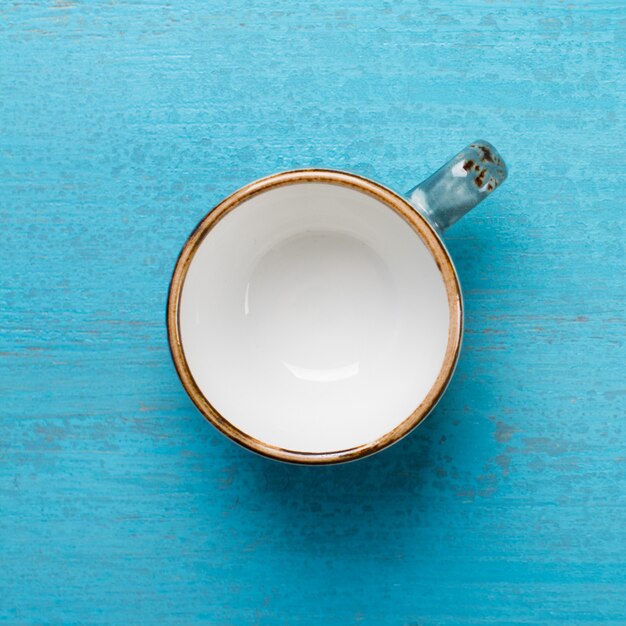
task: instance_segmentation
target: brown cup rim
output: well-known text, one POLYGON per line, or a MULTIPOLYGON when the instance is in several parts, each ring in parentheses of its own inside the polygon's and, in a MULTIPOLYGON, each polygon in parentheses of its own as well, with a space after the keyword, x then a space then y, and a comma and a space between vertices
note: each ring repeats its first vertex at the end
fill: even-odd
POLYGON ((330 464, 355 460, 375 453, 398 441, 424 420, 438 402, 448 385, 459 357, 463 325, 463 307, 460 286, 454 265, 442 241, 430 223, 414 209, 407 199, 378 183, 364 177, 343 171, 324 169, 301 169, 277 173, 255 181, 241 188, 223 200, 204 217, 187 240, 180 253, 170 283, 166 312, 169 346, 177 373, 187 393, 204 417, 225 435, 245 448, 272 459, 301 464, 330 464), (412 413, 394 428, 375 440, 352 448, 327 452, 307 452, 285 449, 256 439, 233 425, 213 407, 194 380, 186 359, 180 333, 179 310, 181 292, 188 269, 197 249, 216 224, 231 211, 254 196, 280 186, 309 182, 334 184, 359 190, 381 201, 404 219, 420 237, 430 250, 443 276, 450 311, 448 342, 442 366, 435 382, 424 399, 412 413))

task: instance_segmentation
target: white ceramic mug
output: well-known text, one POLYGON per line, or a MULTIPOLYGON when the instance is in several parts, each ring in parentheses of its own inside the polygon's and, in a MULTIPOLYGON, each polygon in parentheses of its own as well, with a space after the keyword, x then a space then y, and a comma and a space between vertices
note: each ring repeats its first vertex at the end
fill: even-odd
POLYGON ((314 169, 284 172, 250 183, 221 202, 201 221, 182 249, 171 281, 167 312, 169 342, 176 369, 188 394, 206 418, 231 439, 255 452, 284 461, 315 464, 340 462, 367 456, 397 441, 425 418, 445 391, 459 355, 463 323, 461 291, 454 266, 439 235, 499 185, 506 178, 506 166, 496 150, 485 141, 474 142, 405 197, 361 176, 337 171, 314 169))

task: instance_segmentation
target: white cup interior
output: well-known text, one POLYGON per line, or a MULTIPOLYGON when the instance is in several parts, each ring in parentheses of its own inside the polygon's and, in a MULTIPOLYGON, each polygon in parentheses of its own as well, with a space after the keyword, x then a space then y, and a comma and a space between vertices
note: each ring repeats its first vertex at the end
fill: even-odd
POLYGON ((327 182, 302 182, 271 188, 248 199, 220 219, 200 243, 188 267, 179 302, 179 334, 188 368, 202 394, 220 415, 238 429, 265 444, 290 451, 324 454, 353 448, 376 441, 409 417, 423 402, 441 372, 449 340, 450 312, 445 282, 431 251, 411 226, 384 202, 360 190, 327 182))

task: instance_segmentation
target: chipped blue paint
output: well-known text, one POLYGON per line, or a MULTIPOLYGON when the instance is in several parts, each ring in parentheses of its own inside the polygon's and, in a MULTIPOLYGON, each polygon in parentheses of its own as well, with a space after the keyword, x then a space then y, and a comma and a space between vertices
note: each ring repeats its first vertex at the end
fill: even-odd
POLYGON ((222 2, 7 2, 0 4, 0 262, 0 619, 8 623, 411 624, 624 624, 626 620, 626 433, 624 383, 624 185, 623 174, 625 77, 624 2, 411 2, 271 3, 267 0, 222 2), (353 170, 402 190, 420 181, 458 148, 479 136, 492 140, 508 161, 510 179, 488 200, 445 234, 465 289, 466 333, 459 368, 447 395, 427 422, 404 441, 371 459, 339 467, 292 467, 259 458, 227 441, 200 418, 177 380, 167 349, 163 305, 175 258, 192 227, 216 201, 248 181, 278 170, 309 165, 353 170))

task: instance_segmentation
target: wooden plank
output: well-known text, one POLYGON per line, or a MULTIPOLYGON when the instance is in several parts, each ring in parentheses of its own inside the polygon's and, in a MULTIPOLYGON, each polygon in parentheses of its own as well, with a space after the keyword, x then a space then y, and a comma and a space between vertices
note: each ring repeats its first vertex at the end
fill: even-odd
POLYGON ((10 623, 412 624, 626 624, 626 460, 624 302, 625 6, 623 2, 346 1, 339 3, 228 2, 41 2, 8 0, 0 5, 0 457, 0 620, 10 623), (463 284, 467 317, 464 349, 454 382, 433 416, 409 438, 374 458, 341 467, 307 468, 275 464, 236 447, 203 422, 178 383, 167 350, 164 320, 166 291, 177 253, 196 222, 222 197, 255 177, 293 167, 322 166, 352 170, 407 190, 469 141, 481 137, 492 141, 509 161, 510 178, 502 189, 450 231, 447 239, 463 284))

